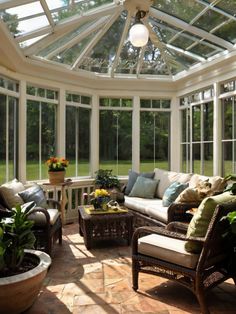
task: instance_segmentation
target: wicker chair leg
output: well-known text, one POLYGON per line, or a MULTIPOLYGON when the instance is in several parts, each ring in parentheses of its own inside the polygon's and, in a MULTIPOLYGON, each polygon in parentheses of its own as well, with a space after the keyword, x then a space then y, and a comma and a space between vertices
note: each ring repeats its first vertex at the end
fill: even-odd
POLYGON ((62 228, 60 228, 59 231, 59 238, 58 236, 59 240, 59 244, 62 245, 62 228))
POLYGON ((132 273, 133 289, 134 291, 138 290, 138 281, 139 273, 138 266, 138 262, 133 260, 132 265, 132 273))
POLYGON ((196 292, 196 296, 198 300, 200 306, 201 312, 203 314, 210 314, 210 310, 209 312, 205 298, 205 295, 203 291, 203 287, 197 287, 196 292))

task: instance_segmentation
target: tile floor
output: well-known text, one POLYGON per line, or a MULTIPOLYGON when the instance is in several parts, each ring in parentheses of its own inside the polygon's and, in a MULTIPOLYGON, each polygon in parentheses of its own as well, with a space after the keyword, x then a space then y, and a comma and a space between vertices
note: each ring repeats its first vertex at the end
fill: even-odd
MULTIPOLYGON (((83 238, 78 235, 78 224, 65 225, 63 232, 63 246, 56 245, 53 254, 53 262, 47 276, 40 294, 38 298, 34 304, 25 314, 102 314, 137 314, 141 313, 152 314, 171 314, 200 313, 198 304, 193 294, 185 288, 177 284, 167 280, 153 276, 140 274, 140 288, 139 292, 132 291, 130 248, 124 245, 116 246, 114 244, 109 246, 102 245, 97 249, 86 250, 83 242, 83 238)), ((212 314, 236 314, 236 288, 231 279, 216 288, 208 295, 208 300, 209 308, 212 314)))

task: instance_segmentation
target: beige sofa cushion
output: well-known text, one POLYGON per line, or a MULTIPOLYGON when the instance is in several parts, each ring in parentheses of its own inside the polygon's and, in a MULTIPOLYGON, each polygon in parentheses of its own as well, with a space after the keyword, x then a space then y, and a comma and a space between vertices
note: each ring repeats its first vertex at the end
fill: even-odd
POLYGON ((168 171, 157 168, 155 168, 154 171, 154 179, 156 180, 160 180, 158 185, 157 187, 157 191, 156 196, 161 199, 162 199, 165 191, 173 182, 188 183, 192 176, 192 174, 188 173, 179 173, 171 171, 168 171))
MULTIPOLYGON (((36 213, 29 214, 28 219, 34 221, 34 225, 39 226, 45 226, 46 224, 46 220, 45 215, 41 212, 34 212, 36 213)), ((60 212, 56 209, 47 209, 48 214, 49 212, 50 220, 50 225, 54 225, 54 224, 59 216, 60 214, 60 212)))
POLYGON ((199 254, 188 253, 185 249, 185 245, 186 241, 184 241, 177 239, 171 238, 164 236, 155 234, 151 234, 140 238, 138 241, 138 252, 145 255, 153 257, 179 265, 189 268, 194 269, 196 265, 199 258, 199 254))
POLYGON ((23 184, 16 179, 13 180, 8 182, 1 185, 0 188, 0 196, 3 201, 5 205, 8 209, 12 209, 14 207, 18 204, 22 205, 24 203, 22 199, 18 194, 18 193, 23 191, 25 188, 23 184))
POLYGON ((189 188, 196 188, 198 184, 202 181, 204 181, 208 180, 208 181, 211 185, 211 189, 213 193, 220 191, 223 191, 227 184, 223 177, 217 176, 213 176, 209 177, 201 175, 195 174, 191 177, 191 178, 189 182, 189 188))

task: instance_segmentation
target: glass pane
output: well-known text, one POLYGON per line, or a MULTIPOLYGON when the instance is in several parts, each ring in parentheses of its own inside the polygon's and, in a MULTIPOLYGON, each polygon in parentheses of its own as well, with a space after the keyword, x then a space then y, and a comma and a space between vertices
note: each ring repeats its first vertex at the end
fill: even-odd
POLYGON ((220 37, 233 43, 236 43, 236 35, 235 31, 236 27, 236 21, 229 21, 231 22, 227 23, 219 28, 219 29, 214 32, 215 35, 220 37))
POLYGON ((203 145, 204 149, 204 155, 203 170, 203 174, 207 176, 212 176, 213 174, 213 143, 207 143, 203 145))
POLYGON ((229 19, 227 17, 212 10, 208 10, 198 19, 197 20, 193 25, 197 27, 201 28, 207 31, 211 31, 213 29, 217 26, 229 19))
POLYGON ((81 176, 86 176, 90 175, 90 124, 90 120, 91 110, 89 109, 83 108, 79 108, 79 118, 78 123, 79 121, 78 131, 79 133, 78 138, 79 142, 78 149, 78 175, 81 176))
POLYGON ((153 6, 159 10, 160 10, 169 14, 177 17, 187 22, 189 22, 199 13, 205 8, 205 6, 200 4, 193 0, 177 0, 173 1, 159 0, 154 0, 154 2, 153 6))
POLYGON ((192 111, 193 129, 193 141, 200 141, 201 139, 201 107, 197 105, 192 107, 192 111))
POLYGON ((67 168, 66 172, 66 176, 71 177, 77 176, 77 168, 76 170, 77 164, 78 144, 77 134, 78 134, 77 128, 78 122, 78 108, 77 108, 73 106, 68 106, 67 104, 66 109, 66 159, 69 160, 69 165, 67 168))
POLYGON ((169 147, 170 125, 170 114, 166 112, 141 112, 140 115, 140 168, 142 172, 151 171, 156 167, 168 170, 169 168, 169 147))
POLYGON ((8 163, 9 161, 8 170, 8 180, 13 180, 16 176, 15 168, 17 167, 16 163, 18 159, 17 156, 17 150, 16 150, 18 134, 16 127, 17 123, 17 107, 18 101, 16 98, 10 97, 8 98, 9 104, 9 115, 8 119, 9 127, 9 133, 8 138, 9 136, 8 153, 8 163))
POLYGON ((236 151, 236 142, 234 141, 230 142, 224 142, 222 143, 223 153, 223 176, 230 175, 228 174, 236 173, 236 151))
POLYGON ((37 180, 39 177, 39 111, 39 103, 35 101, 28 100, 27 103, 27 150, 26 154, 27 164, 26 170, 27 180, 37 180))
POLYGON ((149 99, 141 99, 140 102, 140 107, 143 108, 151 108, 151 100, 149 99))
POLYGON ((181 171, 186 173, 189 172, 190 172, 190 145, 188 144, 183 144, 181 145, 182 151, 181 149, 182 153, 182 160, 181 171))
POLYGON ((213 103, 211 102, 212 103, 207 103, 203 105, 203 120, 204 136, 204 141, 213 141, 213 103))
POLYGON ((2 94, 0 94, 0 115, 1 119, 0 130, 0 184, 1 184, 7 181, 6 172, 6 102, 7 104, 6 100, 7 96, 2 94))
POLYGON ((110 111, 100 110, 100 130, 99 134, 100 144, 100 168, 105 169, 113 169, 113 174, 120 175, 128 175, 128 170, 132 168, 132 112, 128 111, 110 111), (109 125, 109 133, 108 131, 108 127, 109 125))
POLYGON ((231 97, 232 98, 227 98, 222 100, 222 138, 226 140, 226 139, 230 139, 229 140, 233 138, 233 124, 232 117, 233 111, 232 113, 233 105, 233 98, 231 97))
POLYGON ((200 144, 194 144, 192 145, 193 155, 193 172, 195 173, 202 174, 201 159, 201 149, 200 144))

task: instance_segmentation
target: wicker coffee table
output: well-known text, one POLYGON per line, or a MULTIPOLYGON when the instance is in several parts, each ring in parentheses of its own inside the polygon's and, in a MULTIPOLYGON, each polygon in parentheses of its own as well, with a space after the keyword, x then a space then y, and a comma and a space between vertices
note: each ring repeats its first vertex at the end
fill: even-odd
POLYGON ((79 206, 78 210, 78 214, 79 230, 80 235, 84 237, 84 242, 87 249, 94 247, 97 240, 101 240, 122 239, 126 240, 128 245, 130 245, 133 232, 133 214, 129 212, 120 213, 88 214, 85 210, 84 206, 79 206))

